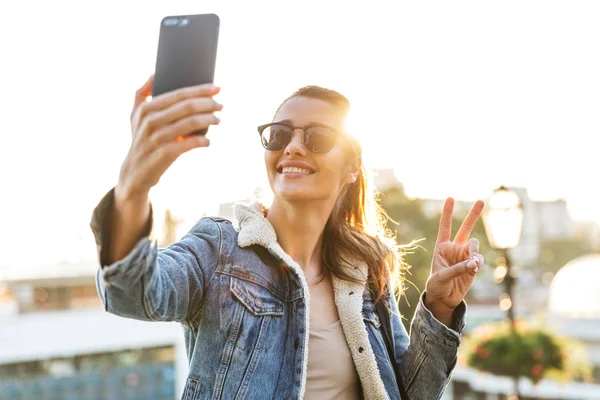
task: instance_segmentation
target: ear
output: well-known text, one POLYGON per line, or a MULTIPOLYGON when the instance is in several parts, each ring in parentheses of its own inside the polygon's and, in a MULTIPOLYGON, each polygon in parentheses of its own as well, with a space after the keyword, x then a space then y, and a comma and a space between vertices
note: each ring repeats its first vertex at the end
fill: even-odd
POLYGON ((345 183, 351 184, 355 182, 356 182, 357 179, 359 174, 360 168, 360 161, 358 157, 354 157, 354 159, 346 165, 345 176, 345 180, 344 178, 345 183))

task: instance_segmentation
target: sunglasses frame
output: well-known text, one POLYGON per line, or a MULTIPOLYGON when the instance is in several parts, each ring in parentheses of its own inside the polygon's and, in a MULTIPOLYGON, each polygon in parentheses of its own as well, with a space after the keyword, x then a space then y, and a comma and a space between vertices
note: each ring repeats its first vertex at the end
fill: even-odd
POLYGON ((304 146, 308 148, 306 144, 307 136, 306 130, 313 127, 320 127, 325 128, 331 130, 334 134, 334 144, 331 149, 325 152, 315 152, 309 149, 312 152, 316 154, 325 154, 330 151, 335 145, 335 143, 341 134, 337 129, 331 126, 324 124, 314 122, 303 126, 295 126, 291 123, 286 121, 279 122, 273 122, 266 124, 258 126, 257 130, 261 139, 261 143, 264 148, 269 151, 281 151, 285 149, 285 147, 280 150, 271 150, 267 148, 263 142, 262 138, 262 134, 265 129, 271 126, 278 125, 282 125, 287 127, 291 129, 292 134, 297 129, 301 129, 303 132, 303 137, 302 142, 304 146))

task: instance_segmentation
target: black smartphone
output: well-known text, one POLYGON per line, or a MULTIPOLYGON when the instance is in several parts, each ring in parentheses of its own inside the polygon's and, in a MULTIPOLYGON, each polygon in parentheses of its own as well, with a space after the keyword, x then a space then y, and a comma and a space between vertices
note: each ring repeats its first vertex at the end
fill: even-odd
MULTIPOLYGON (((198 14, 193 15, 167 16, 161 20, 154 80, 153 82, 152 97, 180 88, 214 82, 220 20, 216 14, 198 14)), ((207 129, 190 133, 203 135, 207 133, 207 129)))

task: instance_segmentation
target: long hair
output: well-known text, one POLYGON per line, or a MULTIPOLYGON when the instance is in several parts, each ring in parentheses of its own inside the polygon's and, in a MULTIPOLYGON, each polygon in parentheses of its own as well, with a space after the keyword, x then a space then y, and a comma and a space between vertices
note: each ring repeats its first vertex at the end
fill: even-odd
MULTIPOLYGON (((362 162, 362 149, 358 140, 347 133, 342 133, 347 140, 348 162, 354 163, 354 167, 358 168, 358 177, 354 183, 345 185, 339 195, 323 232, 322 252, 325 271, 342 279, 358 282, 357 279, 344 272, 343 266, 349 264, 355 260, 360 260, 368 266, 368 282, 374 293, 374 301, 378 303, 389 289, 398 297, 403 294, 405 277, 409 267, 403 258, 408 250, 414 248, 414 242, 407 245, 397 245, 395 234, 386 227, 389 218, 379 203, 379 195, 372 186, 366 169, 362 162)), ((298 90, 285 100, 280 106, 290 99, 296 97, 306 97, 326 101, 339 109, 346 116, 350 109, 350 102, 346 97, 336 91, 316 86, 307 86, 298 90)))

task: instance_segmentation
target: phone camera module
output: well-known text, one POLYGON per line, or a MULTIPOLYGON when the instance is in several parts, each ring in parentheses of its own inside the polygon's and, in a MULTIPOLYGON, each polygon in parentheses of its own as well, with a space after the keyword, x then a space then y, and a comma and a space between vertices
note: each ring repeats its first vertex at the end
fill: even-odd
POLYGON ((179 26, 187 26, 189 24, 189 20, 187 19, 182 19, 179 24, 179 26))
POLYGON ((179 20, 176 18, 168 18, 164 20, 163 24, 166 26, 174 26, 178 24, 179 20))

